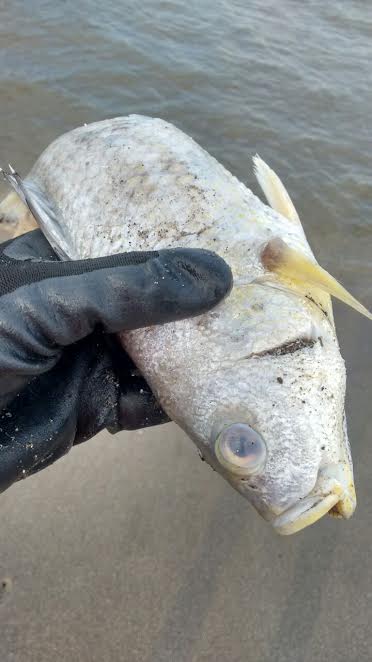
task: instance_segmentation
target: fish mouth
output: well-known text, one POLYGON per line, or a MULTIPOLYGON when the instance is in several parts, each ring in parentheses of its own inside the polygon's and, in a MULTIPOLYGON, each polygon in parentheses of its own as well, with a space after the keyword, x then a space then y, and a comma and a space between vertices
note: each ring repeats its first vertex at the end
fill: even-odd
POLYGON ((316 522, 327 513, 339 518, 348 519, 352 516, 356 506, 356 498, 352 470, 345 464, 331 465, 320 471, 316 485, 310 494, 283 512, 271 522, 276 532, 282 535, 290 535, 299 531, 316 522))

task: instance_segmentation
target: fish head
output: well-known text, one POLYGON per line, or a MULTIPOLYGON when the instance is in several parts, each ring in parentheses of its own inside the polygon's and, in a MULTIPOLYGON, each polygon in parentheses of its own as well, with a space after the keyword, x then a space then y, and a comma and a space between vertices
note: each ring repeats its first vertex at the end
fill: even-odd
POLYGON ((213 376, 207 386, 208 400, 212 405, 204 420, 207 424, 197 442, 205 459, 281 534, 292 534, 311 524, 327 513, 344 518, 352 516, 356 503, 352 464, 347 434, 344 409, 346 374, 333 325, 315 305, 293 295, 277 292, 270 294, 252 290, 246 308, 236 315, 239 305, 239 295, 235 289, 219 318, 215 323, 214 337, 218 336, 217 325, 221 324, 226 334, 223 357, 217 357, 222 369, 217 370, 212 358, 213 376))

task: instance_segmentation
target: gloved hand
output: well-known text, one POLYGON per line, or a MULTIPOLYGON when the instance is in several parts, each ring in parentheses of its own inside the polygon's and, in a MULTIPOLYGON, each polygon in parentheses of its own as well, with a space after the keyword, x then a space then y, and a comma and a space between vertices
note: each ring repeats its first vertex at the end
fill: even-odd
POLYGON ((230 269, 221 258, 208 251, 181 249, 155 252, 122 254, 100 259, 71 262, 60 262, 39 229, 0 245, 0 492, 16 481, 47 466, 67 452, 72 446, 92 437, 105 427, 113 432, 125 429, 136 429, 168 421, 148 386, 112 334, 122 330, 163 323, 201 314, 216 305, 230 290, 232 282, 230 269))

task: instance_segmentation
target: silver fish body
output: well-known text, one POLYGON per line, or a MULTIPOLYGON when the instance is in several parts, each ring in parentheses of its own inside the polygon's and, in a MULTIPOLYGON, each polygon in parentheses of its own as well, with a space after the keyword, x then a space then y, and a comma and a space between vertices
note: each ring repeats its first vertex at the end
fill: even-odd
POLYGON ((267 519, 279 533, 292 533, 309 524, 330 510, 338 516, 349 517, 355 508, 353 474, 344 414, 345 368, 339 349, 329 302, 327 310, 305 293, 285 285, 268 273, 262 258, 264 247, 275 237, 315 261, 300 223, 288 220, 258 199, 253 193, 182 131, 161 120, 132 115, 83 126, 59 138, 44 151, 27 177, 29 190, 50 203, 52 211, 38 207, 44 232, 62 257, 73 259, 99 256, 124 251, 157 249, 177 246, 212 249, 226 260, 235 275, 232 293, 213 311, 197 318, 121 334, 121 340, 170 417, 180 425, 198 446, 203 457, 267 519), (216 441, 224 430, 241 423, 257 432, 266 449, 263 463, 250 473, 232 471, 229 462, 223 463, 216 450, 216 441))

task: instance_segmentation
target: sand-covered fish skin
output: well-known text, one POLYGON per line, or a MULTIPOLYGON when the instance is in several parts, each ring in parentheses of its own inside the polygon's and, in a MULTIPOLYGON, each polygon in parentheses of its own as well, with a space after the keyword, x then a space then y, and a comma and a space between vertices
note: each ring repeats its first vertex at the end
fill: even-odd
MULTIPOLYGON (((285 279, 265 266, 262 255, 271 240, 278 239, 313 265, 317 265, 289 196, 281 209, 291 218, 286 218, 261 202, 257 197, 187 135, 162 120, 131 115, 85 126, 58 138, 40 157, 27 178, 33 197, 38 189, 40 200, 47 200, 53 211, 48 215, 41 210, 42 228, 57 251, 70 258, 93 257, 122 251, 184 246, 210 248, 225 258, 234 273, 234 287, 229 297, 213 311, 198 318, 122 334, 122 342, 150 384, 165 410, 192 438, 207 461, 256 507, 281 533, 295 532, 332 508, 336 514, 349 518, 355 507, 353 476, 344 415, 345 369, 336 337, 329 294, 286 275, 285 279), (242 476, 233 465, 220 463, 215 445, 224 430, 239 423, 257 432, 266 449, 262 466, 242 476)), ((275 177, 273 190, 264 191, 275 205, 275 177)))

